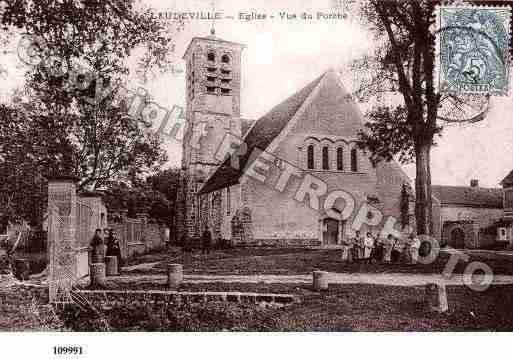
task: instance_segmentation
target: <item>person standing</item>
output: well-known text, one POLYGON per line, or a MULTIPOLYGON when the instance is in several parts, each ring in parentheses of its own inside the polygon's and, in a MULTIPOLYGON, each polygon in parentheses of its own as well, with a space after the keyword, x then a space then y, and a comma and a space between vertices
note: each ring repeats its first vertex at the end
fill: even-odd
POLYGON ((407 264, 410 264, 411 262, 411 242, 412 234, 410 233, 405 241, 404 245, 403 256, 404 259, 407 264))
POLYGON ((395 239, 392 251, 392 258, 391 258, 393 263, 399 263, 401 260, 403 254, 405 243, 405 241, 402 237, 395 239))
POLYGON ((12 274, 12 247, 9 242, 8 239, 5 239, 0 242, 0 275, 7 275, 12 274))
POLYGON ((383 261, 384 249, 383 243, 383 239, 380 237, 378 235, 376 239, 375 237, 375 247, 373 252, 373 256, 374 260, 379 262, 383 261))
POLYGON ((355 233, 355 236, 352 241, 353 249, 353 257, 356 261, 364 257, 360 255, 362 251, 361 252, 362 239, 360 233, 361 232, 357 230, 355 233))
POLYGON ((418 260, 420 246, 421 244, 419 239, 416 235, 412 234, 409 243, 410 259, 410 263, 412 264, 416 264, 418 260))
POLYGON ((203 254, 209 254, 210 252, 211 247, 212 243, 212 237, 209 229, 207 225, 202 236, 202 250, 203 254))
POLYGON ((352 250, 353 246, 352 241, 351 239, 347 237, 343 237, 342 242, 342 261, 352 262, 352 250))
POLYGON ((117 257, 118 263, 118 267, 121 268, 122 266, 122 262, 121 251, 119 241, 115 234, 115 231, 112 229, 110 229, 109 232, 107 239, 107 250, 106 255, 109 256, 113 256, 117 257))
POLYGON ((371 256, 372 251, 374 247, 374 238, 373 238, 371 233, 369 232, 367 232, 366 236, 363 242, 364 248, 364 259, 368 262, 370 262, 371 256))
POLYGON ((359 259, 365 259, 365 238, 362 236, 360 232, 358 232, 359 240, 358 239, 359 245, 359 259))
POLYGON ((102 235, 102 229, 96 229, 95 233, 91 241, 90 246, 92 255, 92 259, 91 262, 94 263, 102 263, 104 260, 105 253, 104 242, 102 235))
POLYGON ((394 244, 394 239, 392 235, 388 234, 383 243, 383 248, 384 252, 383 257, 383 262, 388 263, 392 262, 391 261, 391 257, 392 251, 394 244))

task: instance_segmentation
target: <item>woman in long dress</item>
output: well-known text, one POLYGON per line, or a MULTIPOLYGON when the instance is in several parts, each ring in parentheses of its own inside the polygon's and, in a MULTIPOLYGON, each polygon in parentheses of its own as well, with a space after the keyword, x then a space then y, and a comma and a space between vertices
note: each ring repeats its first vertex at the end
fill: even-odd
POLYGON ((420 244, 421 244, 419 239, 417 236, 413 235, 409 243, 410 259, 410 263, 412 264, 416 264, 418 260, 420 244))
POLYGON ((352 248, 352 242, 350 238, 346 237, 345 236, 342 240, 342 261, 352 262, 352 252, 351 254, 352 248))
POLYGON ((356 231, 355 236, 352 240, 352 247, 353 259, 356 260, 360 259, 361 258, 360 253, 361 238, 360 233, 359 231, 356 231))
POLYGON ((384 249, 383 262, 388 263, 392 262, 391 261, 391 256, 394 244, 394 239, 392 235, 390 233, 384 240, 384 249))
POLYGON ((374 246, 374 239, 369 231, 368 231, 364 240, 364 258, 368 261, 370 261, 372 250, 374 246))

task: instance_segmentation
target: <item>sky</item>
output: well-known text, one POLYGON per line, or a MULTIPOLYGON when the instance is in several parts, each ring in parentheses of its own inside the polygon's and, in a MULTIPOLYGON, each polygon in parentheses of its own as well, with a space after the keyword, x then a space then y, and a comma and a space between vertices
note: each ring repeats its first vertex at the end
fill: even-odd
MULTIPOLYGON (((215 22, 216 35, 226 40, 239 42, 246 45, 242 58, 241 113, 243 118, 257 119, 279 103, 330 68, 341 69, 350 61, 370 52, 373 44, 370 34, 362 27, 349 19, 324 20, 280 19, 279 12, 299 15, 305 11, 314 15, 318 12, 333 13, 334 0, 236 0, 216 0, 215 10, 234 19, 225 18, 215 22), (239 13, 258 13, 276 17, 272 19, 246 21, 239 19, 239 13)), ((493 98, 487 120, 471 125, 453 125, 446 128, 432 152, 432 184, 468 185, 471 179, 477 178, 481 186, 496 187, 500 181, 513 167, 513 127, 512 120, 513 100, 509 98, 493 98)), ((142 85, 160 105, 170 109, 175 105, 185 107, 185 63, 180 59, 193 36, 208 36, 213 22, 206 20, 192 20, 185 23, 185 28, 175 34, 174 72, 158 75, 143 83, 134 79, 131 83, 134 89, 142 85)), ((176 1, 154 0, 141 0, 141 6, 151 6, 157 12, 166 12, 212 11, 211 0, 182 0, 176 1)), ((178 166, 181 158, 181 144, 168 142, 166 146, 170 160, 168 165, 178 166)), ((20 69, 15 69, 16 59, 10 58, 9 67, 14 70, 3 82, 15 87, 20 69)), ((415 174, 415 165, 402 166, 413 180, 415 174)), ((352 76, 348 71, 342 73, 342 78, 349 88, 352 76)), ((8 86, 4 85, 0 95, 5 94, 8 86)))

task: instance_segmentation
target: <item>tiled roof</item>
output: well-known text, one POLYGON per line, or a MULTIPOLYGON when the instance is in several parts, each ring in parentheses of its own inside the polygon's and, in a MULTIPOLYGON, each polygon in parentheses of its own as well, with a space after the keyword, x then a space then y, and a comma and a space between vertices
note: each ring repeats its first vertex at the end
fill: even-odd
POLYGON ((255 120, 241 119, 241 134, 243 138, 247 133, 248 131, 255 122, 255 120))
POLYGON ((468 186, 440 186, 434 185, 432 188, 432 195, 439 199, 442 205, 455 205, 476 207, 483 208, 502 208, 502 189, 498 188, 466 187, 468 186))
POLYGON ((208 180, 206 184, 201 189, 200 193, 208 193, 238 183, 239 179, 242 175, 242 169, 245 167, 249 157, 255 148, 264 151, 281 132, 293 117, 310 94, 324 76, 323 74, 305 87, 275 107, 269 112, 259 119, 244 138, 247 148, 245 155, 240 157, 240 169, 236 169, 231 166, 229 158, 222 164, 208 180))

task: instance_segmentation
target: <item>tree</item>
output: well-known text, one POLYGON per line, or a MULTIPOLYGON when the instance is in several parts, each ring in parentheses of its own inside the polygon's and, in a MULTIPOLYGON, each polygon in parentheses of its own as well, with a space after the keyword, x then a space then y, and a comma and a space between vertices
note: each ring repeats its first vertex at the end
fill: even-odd
POLYGON ((31 118, 26 117, 24 112, 20 110, 20 106, 9 106, 0 104, 0 174, 0 216, 2 221, 18 222, 24 219, 33 224, 40 222, 46 209, 47 197, 47 179, 51 173, 66 171, 66 157, 62 154, 67 152, 60 141, 65 132, 64 128, 49 129, 45 120, 39 117, 31 118))
POLYGON ((0 27, 5 32, 18 29, 44 40, 43 58, 47 59, 53 56, 60 59, 64 59, 70 68, 72 59, 79 59, 85 61, 102 75, 127 72, 126 58, 131 55, 134 49, 141 49, 143 55, 138 58, 140 67, 145 73, 155 67, 164 69, 171 64, 170 54, 174 49, 172 34, 175 29, 179 31, 183 24, 159 21, 150 8, 144 8, 134 0, 12 0, 8 1, 2 0, 0 4, 0 27))
POLYGON ((443 128, 443 121, 475 122, 483 119, 487 111, 487 98, 479 97, 480 105, 474 109, 466 97, 438 93, 434 83, 436 34, 434 30, 436 2, 431 0, 406 0, 390 1, 368 0, 359 9, 359 14, 374 35, 376 46, 373 54, 357 61, 353 66, 353 70, 364 75, 360 79, 356 93, 359 98, 366 101, 377 96, 394 94, 399 95, 387 103, 373 107, 367 114, 369 121, 366 125, 366 130, 360 132, 360 147, 370 151, 373 163, 398 157, 403 163, 415 160, 416 165, 415 192, 416 197, 415 214, 418 234, 431 234, 432 211, 430 157, 431 149, 443 128), (469 106, 473 110, 457 113, 463 106, 469 106))
POLYGON ((177 194, 179 183, 180 172, 178 168, 171 168, 164 170, 160 171, 153 175, 148 177, 146 181, 153 190, 163 194, 170 204, 170 213, 168 221, 170 228, 173 228, 176 221, 176 212, 177 194))
POLYGON ((149 183, 145 182, 139 182, 135 184, 128 184, 121 182, 111 182, 103 198, 109 212, 110 213, 120 212, 122 210, 128 210, 128 216, 133 218, 139 213, 148 213, 150 217, 166 225, 170 228, 172 223, 173 206, 163 193, 153 189, 149 183))
MULTIPOLYGON (((39 178, 46 192, 45 181, 51 175, 79 175, 81 188, 96 188, 110 181, 124 179, 133 180, 157 169, 166 159, 158 137, 147 130, 151 124, 140 117, 131 117, 126 114, 126 101, 113 101, 116 96, 122 98, 129 71, 126 60, 138 52, 144 54, 138 58, 138 71, 146 76, 157 68, 164 72, 170 63, 170 54, 174 49, 172 36, 173 24, 159 21, 149 9, 143 9, 133 0, 65 0, 15 0, 7 2, 0 0, 0 27, 4 33, 22 31, 36 39, 30 50, 37 50, 35 57, 29 50, 29 60, 36 60, 28 71, 25 89, 19 92, 18 101, 6 107, 0 120, 0 133, 9 128, 17 134, 0 151, 0 166, 11 168, 10 176, 3 178, 3 189, 14 188, 27 195, 26 200, 30 202, 38 191, 31 180, 39 178), (19 160, 28 167, 14 172, 19 166, 9 167, 19 160), (9 123, 14 115, 21 121, 15 121, 17 127, 9 123)), ((16 212, 24 215, 23 206, 16 206, 16 212)), ((13 204, 13 199, 3 198, 13 204)))
POLYGON ((135 176, 156 168, 167 159, 160 147, 159 138, 147 130, 152 125, 139 118, 127 117, 126 103, 116 101, 116 97, 123 97, 128 70, 126 60, 134 50, 143 47, 147 50, 139 61, 145 74, 153 67, 166 68, 173 48, 171 36, 167 25, 157 20, 150 11, 137 8, 134 1, 42 1, 18 0, 7 6, 1 24, 22 28, 33 36, 33 45, 37 45, 40 61, 28 74, 26 99, 32 103, 31 114, 48 118, 50 123, 57 121, 56 126, 66 126, 68 135, 61 139, 76 150, 69 157, 76 176, 81 178, 80 187, 97 187, 106 181, 128 176, 135 176))

